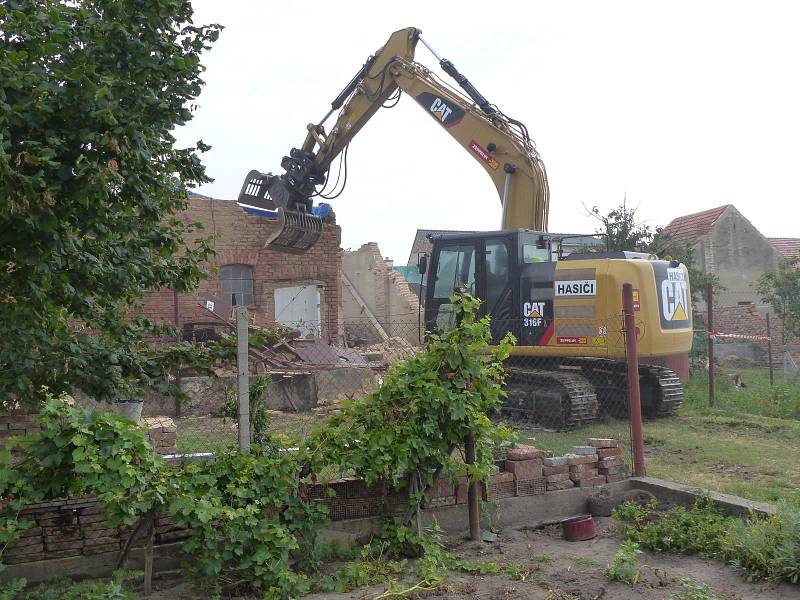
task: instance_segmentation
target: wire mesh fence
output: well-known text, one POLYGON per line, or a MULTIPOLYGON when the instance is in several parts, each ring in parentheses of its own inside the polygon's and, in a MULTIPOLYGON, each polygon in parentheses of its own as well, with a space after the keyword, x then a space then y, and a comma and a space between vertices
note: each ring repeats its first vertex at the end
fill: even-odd
MULTIPOLYGON (((314 426, 339 409, 341 402, 363 398, 378 386, 392 366, 424 348, 423 330, 417 318, 375 324, 367 318, 339 323, 340 338, 331 341, 291 334, 263 347, 250 348, 250 419, 254 435, 260 430, 282 435, 290 442, 302 440, 314 426)), ((520 443, 536 446, 558 457, 571 451, 574 446, 585 445, 588 437, 617 437, 626 455, 630 453, 626 361, 579 356, 575 349, 585 345, 585 354, 601 347, 600 338, 583 340, 576 336, 569 356, 529 354, 522 348, 506 361, 505 399, 502 410, 492 416, 517 431, 520 443)), ((235 366, 220 370, 216 379, 186 375, 179 382, 188 399, 181 403, 152 401, 145 409, 146 414, 166 414, 174 419, 177 431, 176 452, 185 454, 221 451, 226 447, 235 447, 238 438, 235 366)), ((641 377, 644 417, 665 416, 664 401, 670 398, 661 387, 665 382, 643 365, 641 377)), ((623 334, 621 318, 603 332, 608 338, 623 334)), ((318 328, 298 327, 293 331, 314 331, 318 328)))
MULTIPOLYGON (((720 318, 712 339, 714 359, 712 368, 708 356, 708 332, 702 317, 696 319, 694 344, 688 358, 689 374, 686 380, 646 356, 640 358, 639 370, 645 454, 648 475, 770 502, 785 497, 800 499, 800 477, 795 464, 800 447, 800 384, 791 366, 784 372, 786 352, 797 363, 796 347, 780 345, 772 330, 772 381, 766 328, 743 332, 740 318, 720 318), (709 373, 714 379, 715 404, 709 407, 709 373), (754 335, 756 340, 719 334, 754 335)), ((336 340, 291 334, 267 346, 250 349, 252 427, 283 435, 287 441, 301 441, 314 426, 339 409, 343 401, 364 398, 381 383, 393 365, 423 349, 421 319, 413 315, 400 321, 375 323, 366 318, 339 322, 336 340)), ((603 344, 616 345, 625 336, 621 316, 612 316, 594 336, 560 332, 559 350, 546 357, 541 348, 527 347, 521 342, 506 363, 506 402, 494 418, 516 430, 520 444, 533 445, 554 456, 562 456, 593 438, 618 438, 627 464, 632 465, 627 373, 624 361, 592 356, 603 344)), ((145 413, 171 416, 177 427, 176 450, 181 453, 211 452, 236 447, 238 432, 236 417, 236 372, 234 366, 220 371, 217 380, 185 375, 180 384, 190 399, 176 406, 173 400, 147 402, 145 413)), ((517 326, 512 322, 495 325, 495 334, 517 326)), ((320 331, 313 325, 295 331, 320 331)))

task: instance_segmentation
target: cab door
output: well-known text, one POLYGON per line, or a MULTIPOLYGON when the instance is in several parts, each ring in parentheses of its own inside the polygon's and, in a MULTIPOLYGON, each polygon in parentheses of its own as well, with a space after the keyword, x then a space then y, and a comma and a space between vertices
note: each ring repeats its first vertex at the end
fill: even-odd
POLYGON ((478 254, 479 241, 463 241, 445 242, 435 247, 430 268, 430 273, 427 285, 428 290, 425 308, 425 327, 427 331, 443 331, 456 326, 451 296, 461 288, 473 295, 479 294, 476 283, 476 258, 478 254))
POLYGON ((511 237, 505 236, 493 238, 486 238, 481 242, 483 259, 479 269, 479 284, 478 289, 479 297, 483 300, 480 311, 481 316, 488 314, 491 318, 492 340, 496 342, 503 338, 509 330, 516 334, 515 303, 515 288, 513 284, 516 271, 514 267, 516 263, 516 249, 511 237))

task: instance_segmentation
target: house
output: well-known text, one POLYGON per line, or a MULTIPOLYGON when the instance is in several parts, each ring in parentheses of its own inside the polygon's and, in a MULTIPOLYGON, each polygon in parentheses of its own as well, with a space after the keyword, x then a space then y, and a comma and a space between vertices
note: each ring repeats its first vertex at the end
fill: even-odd
POLYGON ((797 240, 788 239, 787 243, 775 243, 765 236, 731 204, 675 218, 664 229, 675 241, 692 246, 695 251, 696 266, 706 273, 715 273, 724 287, 717 299, 717 305, 725 307, 754 303, 762 313, 767 311, 754 287, 762 273, 776 268, 783 255, 782 248, 791 249, 797 240))
POLYGON ((208 327, 217 320, 205 307, 207 300, 214 302, 216 313, 227 318, 231 304, 246 304, 257 325, 268 326, 278 323, 299 328, 305 337, 316 337, 333 342, 338 340, 338 316, 341 292, 340 273, 341 268, 340 229, 332 215, 326 220, 321 239, 308 253, 302 255, 290 254, 264 249, 264 241, 277 224, 274 220, 246 214, 235 201, 217 199, 190 193, 188 208, 177 217, 187 222, 200 222, 204 228, 200 235, 213 236, 212 245, 217 252, 204 267, 208 275, 193 292, 176 293, 166 288, 145 295, 141 313, 158 322, 168 322, 187 332, 200 327, 208 327))
POLYGON ((768 238, 784 258, 800 258, 800 238, 768 238))

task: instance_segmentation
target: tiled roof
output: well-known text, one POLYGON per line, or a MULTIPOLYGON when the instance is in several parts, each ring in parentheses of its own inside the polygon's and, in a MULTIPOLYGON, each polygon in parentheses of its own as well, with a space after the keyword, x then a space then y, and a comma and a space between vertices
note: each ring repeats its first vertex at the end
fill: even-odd
POLYGON ((664 232, 668 234, 678 242, 687 243, 695 242, 698 238, 710 232, 713 225, 726 209, 732 205, 728 204, 723 206, 696 213, 675 218, 664 228, 664 232))
POLYGON ((767 238, 784 257, 793 257, 800 256, 800 238, 767 238))

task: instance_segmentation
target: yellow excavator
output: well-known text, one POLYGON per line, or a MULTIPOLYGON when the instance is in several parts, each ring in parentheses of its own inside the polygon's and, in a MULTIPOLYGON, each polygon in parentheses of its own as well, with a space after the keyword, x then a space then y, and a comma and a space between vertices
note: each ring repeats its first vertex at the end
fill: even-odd
POLYGON ((621 416, 626 413, 625 344, 622 329, 622 283, 633 283, 643 414, 649 418, 671 415, 681 404, 683 393, 680 377, 668 366, 684 366, 692 341, 692 321, 688 273, 685 265, 643 253, 615 251, 591 246, 592 251, 564 253, 570 237, 547 232, 549 190, 545 168, 524 123, 509 117, 486 99, 447 59, 440 58, 415 27, 394 32, 385 45, 371 56, 331 104, 331 109, 319 123, 309 123, 304 143, 282 159, 282 175, 250 171, 238 196, 240 205, 273 212, 279 225, 264 246, 285 252, 304 253, 316 243, 324 228, 324 211, 312 199, 336 197, 342 189, 329 191, 333 160, 340 155, 338 183, 350 141, 378 110, 407 93, 483 167, 495 184, 503 208, 499 231, 433 236, 431 254, 420 260, 420 271, 428 277, 425 289, 425 328, 430 332, 453 324, 450 298, 456 289, 466 288, 483 301, 481 311, 492 316, 492 334, 497 340, 511 330, 519 341, 507 363, 505 415, 554 428, 570 428, 588 424, 603 415, 621 416), (460 92, 413 59, 417 43, 422 42, 437 59, 440 67, 464 92, 460 92), (328 133, 323 124, 338 110, 337 119, 328 133))

